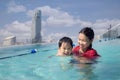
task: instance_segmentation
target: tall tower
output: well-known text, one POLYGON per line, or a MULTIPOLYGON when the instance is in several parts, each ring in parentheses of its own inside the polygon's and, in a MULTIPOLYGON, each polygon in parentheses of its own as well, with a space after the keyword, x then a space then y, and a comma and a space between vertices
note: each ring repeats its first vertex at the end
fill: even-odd
POLYGON ((32 25, 31 31, 32 43, 40 43, 42 41, 41 30, 41 11, 39 10, 38 9, 35 13, 35 14, 33 18, 33 27, 32 25))

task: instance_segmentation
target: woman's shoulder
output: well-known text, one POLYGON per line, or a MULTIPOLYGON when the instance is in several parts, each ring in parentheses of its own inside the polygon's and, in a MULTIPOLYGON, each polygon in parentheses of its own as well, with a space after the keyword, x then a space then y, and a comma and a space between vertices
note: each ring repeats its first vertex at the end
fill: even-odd
POLYGON ((90 53, 92 54, 90 55, 99 56, 100 56, 94 48, 92 48, 87 51, 90 53))
POLYGON ((89 49, 89 50, 93 52, 98 52, 93 48, 89 49))

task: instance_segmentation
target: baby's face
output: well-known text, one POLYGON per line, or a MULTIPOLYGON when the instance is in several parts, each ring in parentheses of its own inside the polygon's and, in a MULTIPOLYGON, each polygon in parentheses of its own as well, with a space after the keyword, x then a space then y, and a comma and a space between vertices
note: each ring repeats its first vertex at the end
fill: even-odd
POLYGON ((71 47, 70 43, 65 42, 64 41, 59 49, 60 53, 64 55, 70 55, 72 51, 72 45, 71 47))

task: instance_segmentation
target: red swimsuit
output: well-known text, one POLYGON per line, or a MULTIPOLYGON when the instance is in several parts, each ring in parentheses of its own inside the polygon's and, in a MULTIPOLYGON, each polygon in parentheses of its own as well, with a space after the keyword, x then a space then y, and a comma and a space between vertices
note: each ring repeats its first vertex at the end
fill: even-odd
POLYGON ((97 54, 96 50, 92 49, 94 48, 89 49, 84 53, 80 55, 79 50, 80 50, 80 46, 76 46, 72 51, 73 55, 78 56, 85 57, 91 59, 93 59, 98 57, 101 56, 97 54))

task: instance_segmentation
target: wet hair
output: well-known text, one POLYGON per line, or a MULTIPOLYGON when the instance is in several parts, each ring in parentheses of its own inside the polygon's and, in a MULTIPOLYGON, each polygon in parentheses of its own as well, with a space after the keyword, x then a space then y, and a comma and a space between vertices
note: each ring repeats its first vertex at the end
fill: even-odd
MULTIPOLYGON (((94 39, 94 33, 93 29, 89 27, 86 27, 82 29, 79 33, 81 33, 85 35, 90 41, 94 39)), ((89 44, 91 45, 87 48, 92 48, 92 44, 89 44)))
POLYGON ((73 46, 73 42, 71 38, 67 37, 63 37, 59 40, 58 44, 59 48, 60 48, 63 42, 69 43, 71 46, 72 48, 73 46))

